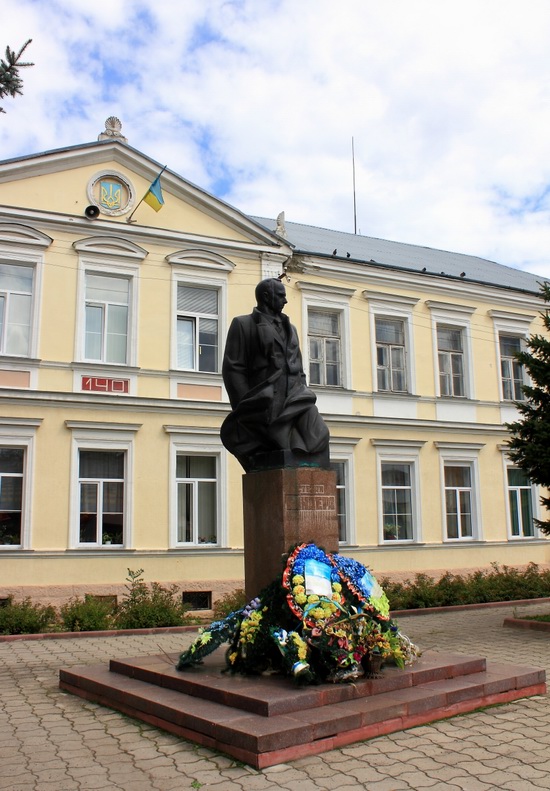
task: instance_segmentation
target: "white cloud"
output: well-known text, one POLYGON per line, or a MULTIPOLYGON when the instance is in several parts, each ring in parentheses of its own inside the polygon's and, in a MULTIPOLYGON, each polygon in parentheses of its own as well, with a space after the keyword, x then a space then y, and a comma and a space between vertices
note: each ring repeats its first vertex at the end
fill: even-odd
POLYGON ((97 0, 91 6, 70 0, 3 0, 3 46, 18 47, 31 36, 30 58, 37 64, 25 72, 24 96, 2 102, 8 114, 0 116, 0 157, 5 158, 95 140, 107 115, 118 115, 131 145, 248 213, 273 216, 284 209, 288 220, 353 231, 351 137, 355 140, 358 229, 364 234, 475 254, 550 276, 550 199, 544 194, 550 182, 550 67, 546 50, 550 32, 550 4, 545 0, 391 0, 347 0, 337 5, 326 0, 271 0, 189 0, 177 4, 167 0, 97 0))

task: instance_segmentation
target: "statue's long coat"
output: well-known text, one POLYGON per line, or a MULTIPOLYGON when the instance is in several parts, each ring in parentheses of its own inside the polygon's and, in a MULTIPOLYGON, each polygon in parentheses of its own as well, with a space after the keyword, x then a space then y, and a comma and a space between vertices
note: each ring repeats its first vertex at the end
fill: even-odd
POLYGON ((327 448, 329 436, 328 430, 315 405, 316 397, 306 384, 297 332, 284 313, 280 316, 286 337, 286 342, 267 315, 255 308, 252 314, 234 318, 228 332, 222 369, 224 381, 233 410, 223 423, 220 434, 224 446, 238 458, 244 468, 248 468, 247 459, 255 454, 280 449, 317 453, 327 448))

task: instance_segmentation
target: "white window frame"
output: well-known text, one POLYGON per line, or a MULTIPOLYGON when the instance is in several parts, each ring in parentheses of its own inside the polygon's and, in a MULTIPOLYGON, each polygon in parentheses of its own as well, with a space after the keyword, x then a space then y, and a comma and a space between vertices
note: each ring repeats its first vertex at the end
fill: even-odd
POLYGON ((402 394, 409 393, 407 352, 406 341, 407 341, 406 324, 404 319, 375 316, 375 347, 377 366, 377 371, 376 388, 378 392, 402 394), (396 344, 381 342, 377 340, 377 322, 381 321, 391 321, 401 324, 403 328, 403 344, 396 344), (402 349, 403 361, 403 374, 405 387, 401 390, 394 388, 392 383, 394 371, 392 361, 394 348, 402 349), (387 371, 390 386, 382 389, 379 385, 379 372, 381 367, 387 371), (378 357, 379 347, 387 350, 388 358, 388 366, 380 366, 378 362, 378 357))
POLYGON ((31 548, 31 536, 32 494, 34 489, 35 445, 36 432, 42 423, 42 419, 21 418, 2 418, 0 424, 0 446, 24 449, 21 527, 21 544, 0 544, 0 553, 31 548))
MULTIPOLYGON (((507 445, 501 445, 499 448, 502 454, 503 470, 503 477, 505 494, 507 533, 508 541, 533 541, 541 538, 541 534, 535 522, 533 524, 533 536, 518 535, 514 535, 512 531, 512 519, 510 505, 510 488, 508 484, 508 469, 517 469, 518 465, 509 458, 508 453, 509 449, 507 445)), ((530 486, 531 494, 531 498, 532 514, 533 520, 541 518, 540 497, 540 487, 532 481, 530 486)))
POLYGON ((526 400, 526 396, 521 389, 518 397, 507 398, 505 394, 504 380, 505 378, 502 371, 503 362, 506 361, 510 369, 510 376, 506 378, 511 382, 512 390, 514 390, 516 381, 519 381, 521 387, 527 383, 527 379, 525 369, 523 365, 517 362, 514 357, 503 356, 502 351, 502 338, 505 337, 517 339, 519 342, 519 352, 524 351, 525 347, 525 340, 523 336, 516 335, 512 335, 508 333, 500 332, 498 336, 499 370, 500 396, 502 401, 509 403, 526 400), (514 364, 520 365, 521 376, 520 380, 515 380, 513 368, 514 364))
POLYGON ((134 455, 135 433, 141 428, 141 424, 130 424, 68 420, 64 423, 72 432, 71 465, 71 494, 70 517, 70 548, 79 550, 94 549, 108 549, 121 550, 131 548, 133 544, 134 463, 134 455), (98 543, 80 542, 80 477, 79 472, 80 450, 111 451, 125 452, 124 500, 123 509, 123 543, 112 546, 98 543))
MULTIPOLYGON (((507 405, 512 406, 515 399, 504 399, 504 392, 501 368, 501 350, 500 339, 502 335, 515 337, 520 339, 521 349, 524 350, 528 339, 532 333, 531 327, 532 323, 537 317, 532 314, 518 314, 510 312, 497 310, 491 310, 487 312, 493 321, 494 330, 495 336, 495 351, 497 364, 498 384, 500 401, 507 405)), ((530 384, 530 379, 524 367, 523 370, 523 384, 530 384)))
POLYGON ((188 427, 165 425, 164 429, 170 438, 170 471, 169 494, 170 529, 169 533, 170 549, 185 549, 202 550, 210 548, 218 549, 227 546, 227 520, 228 516, 227 495, 227 452, 220 441, 218 429, 199 428, 195 429, 188 427), (178 541, 178 490, 176 474, 178 455, 197 456, 214 456, 216 460, 216 484, 217 544, 204 544, 178 541))
POLYGON ((88 259, 80 261, 79 280, 77 346, 75 353, 75 359, 88 366, 97 365, 103 368, 116 368, 135 367, 137 363, 138 297, 139 268, 135 265, 116 265, 111 263, 107 266, 102 262, 93 261, 88 259), (110 277, 118 277, 129 281, 128 315, 127 332, 127 350, 126 363, 114 363, 103 360, 89 359, 85 357, 86 331, 86 283, 88 274, 110 277))
POLYGON ((439 386, 441 397, 462 399, 467 397, 468 388, 467 381, 465 343, 463 328, 438 323, 437 328, 439 386), (439 335, 440 331, 448 331, 453 333, 459 337, 460 343, 460 348, 456 349, 446 349, 439 346, 439 335), (441 382, 443 376, 448 377, 449 383, 449 392, 444 392, 441 382), (454 362, 455 358, 459 359, 461 371, 458 377, 454 374, 454 362), (442 370, 441 360, 442 356, 448 361, 448 371, 442 370), (460 388, 461 392, 455 392, 455 384, 457 377, 460 382, 460 388))
POLYGON ((414 395, 416 391, 416 376, 413 326, 413 309, 420 299, 385 293, 364 291, 363 295, 368 302, 370 335, 371 339, 371 360, 372 392, 386 396, 395 396, 414 395), (404 339, 405 373, 407 389, 403 391, 385 390, 378 390, 378 376, 376 326, 376 319, 385 319, 403 321, 404 339))
POLYGON ((474 398, 475 391, 471 331, 471 315, 475 312, 475 308, 463 305, 458 305, 429 300, 425 303, 430 308, 432 323, 433 353, 434 365, 435 391, 438 398, 444 398, 454 402, 462 402, 474 398), (440 380, 439 355, 437 332, 438 326, 461 331, 463 351, 464 396, 443 395, 441 394, 440 380))
POLYGON ((0 223, 0 263, 15 266, 25 266, 33 268, 33 281, 32 286, 29 343, 28 353, 23 355, 0 352, 0 356, 10 359, 28 360, 37 358, 39 353, 39 334, 42 294, 42 284, 44 261, 44 252, 52 243, 52 239, 36 229, 14 223, 0 223))
POLYGON ((199 377, 202 381, 204 377, 220 376, 226 332, 227 300, 227 278, 214 278, 207 269, 203 276, 186 274, 186 272, 175 270, 172 276, 172 310, 171 333, 172 337, 171 344, 171 366, 172 370, 199 377), (216 371, 200 371, 198 367, 188 368, 178 368, 178 314, 177 303, 178 289, 179 285, 216 290, 218 294, 218 365, 216 371))
POLYGON ((311 386, 320 387, 336 387, 341 388, 343 379, 341 315, 340 311, 327 310, 309 307, 308 312, 308 321, 307 346, 309 362, 308 380, 311 386), (326 380, 328 363, 327 358, 327 345, 326 341, 336 341, 338 344, 338 384, 333 384, 325 381, 317 382, 313 382, 311 376, 311 366, 313 362, 311 355, 310 341, 314 337, 323 348, 322 357, 315 361, 319 365, 321 373, 321 378, 326 380), (323 335, 316 333, 310 332, 310 321, 312 312, 329 316, 335 316, 338 327, 338 331, 336 335, 323 335))
POLYGON ((352 545, 356 544, 355 490, 355 474, 354 453, 355 447, 360 440, 357 438, 345 438, 331 437, 330 442, 330 455, 331 461, 343 463, 345 472, 345 488, 344 492, 345 506, 344 539, 339 541, 340 545, 352 545))
MULTIPOLYGON (((319 388, 323 390, 351 390, 352 384, 350 334, 350 301, 356 289, 318 284, 305 281, 298 281, 296 285, 302 293, 302 325, 306 330, 303 337, 309 337, 309 311, 314 310, 327 313, 337 313, 339 317, 341 368, 341 382, 339 386, 310 384, 311 388, 319 388)), ((309 355, 309 341, 303 345, 302 352, 304 369, 309 383, 310 360, 309 355)))
POLYGON ((387 547, 415 544, 422 542, 422 525, 420 509, 421 498, 420 467, 420 452, 426 441, 421 440, 403 440, 398 443, 394 440, 371 438, 371 444, 375 446, 376 451, 378 530, 378 544, 387 547), (412 539, 384 539, 384 532, 383 491, 382 482, 382 464, 409 464, 411 471, 411 497, 412 539))
POLYGON ((441 502, 442 524, 442 541, 449 544, 462 543, 469 543, 482 540, 481 499, 481 493, 479 475, 479 453, 484 446, 484 443, 468 443, 434 442, 435 447, 439 450, 440 458, 441 502), (472 536, 449 538, 447 534, 447 519, 445 473, 445 466, 469 467, 470 474, 472 536))
MULTIPOLYGON (((95 487, 96 495, 96 506, 95 511, 91 512, 96 514, 96 532, 101 540, 97 541, 82 541, 80 534, 79 537, 79 543, 84 546, 111 545, 118 547, 123 545, 125 540, 120 542, 108 540, 109 534, 105 527, 104 517, 106 513, 104 505, 106 484, 115 483, 122 483, 123 494, 125 490, 126 474, 126 453, 122 451, 104 450, 99 451, 95 449, 91 450, 79 447, 79 467, 82 468, 82 454, 99 452, 104 454, 117 453, 122 453, 123 461, 123 466, 122 475, 118 478, 111 478, 104 476, 85 477, 79 474, 79 484, 81 508, 80 509, 80 519, 82 520, 83 513, 91 513, 82 510, 82 490, 83 486, 91 486, 95 487)), ((125 528, 125 520, 124 497, 123 495, 122 504, 122 536, 124 540, 125 528)))
MULTIPOLYGON (((507 505, 507 518, 509 540, 532 540, 539 537, 539 532, 534 520, 536 517, 536 502, 535 487, 532 482, 527 486, 518 487, 509 485, 508 476, 508 471, 518 468, 511 464, 507 464, 505 469, 506 479, 505 479, 507 495, 506 501, 507 505), (512 491, 517 492, 522 490, 528 490, 531 506, 531 513, 533 521, 532 528, 532 535, 527 535, 523 532, 517 535, 513 534, 512 516, 511 511, 510 496, 512 491)), ((521 507, 518 507, 518 513, 522 522, 521 507)), ((519 501, 518 506, 522 503, 519 501)))

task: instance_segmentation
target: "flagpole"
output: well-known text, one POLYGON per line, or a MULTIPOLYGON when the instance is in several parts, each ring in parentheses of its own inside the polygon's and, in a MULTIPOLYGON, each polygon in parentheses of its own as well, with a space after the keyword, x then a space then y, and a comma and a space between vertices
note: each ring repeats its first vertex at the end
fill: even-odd
POLYGON ((132 220, 134 214, 142 203, 149 192, 152 184, 153 184, 157 181, 167 168, 167 165, 165 165, 155 179, 151 183, 141 199, 135 207, 131 213, 126 219, 127 223, 136 222, 132 220))

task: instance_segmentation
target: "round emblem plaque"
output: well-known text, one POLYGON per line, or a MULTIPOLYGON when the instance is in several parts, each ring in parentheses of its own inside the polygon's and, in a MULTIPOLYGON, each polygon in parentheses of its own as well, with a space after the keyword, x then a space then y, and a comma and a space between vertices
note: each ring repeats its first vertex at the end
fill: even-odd
POLYGON ((121 174, 115 171, 107 170, 94 175, 88 184, 87 191, 88 200, 99 208, 101 214, 109 216, 119 216, 127 213, 132 210, 135 202, 135 192, 130 182, 121 174))

